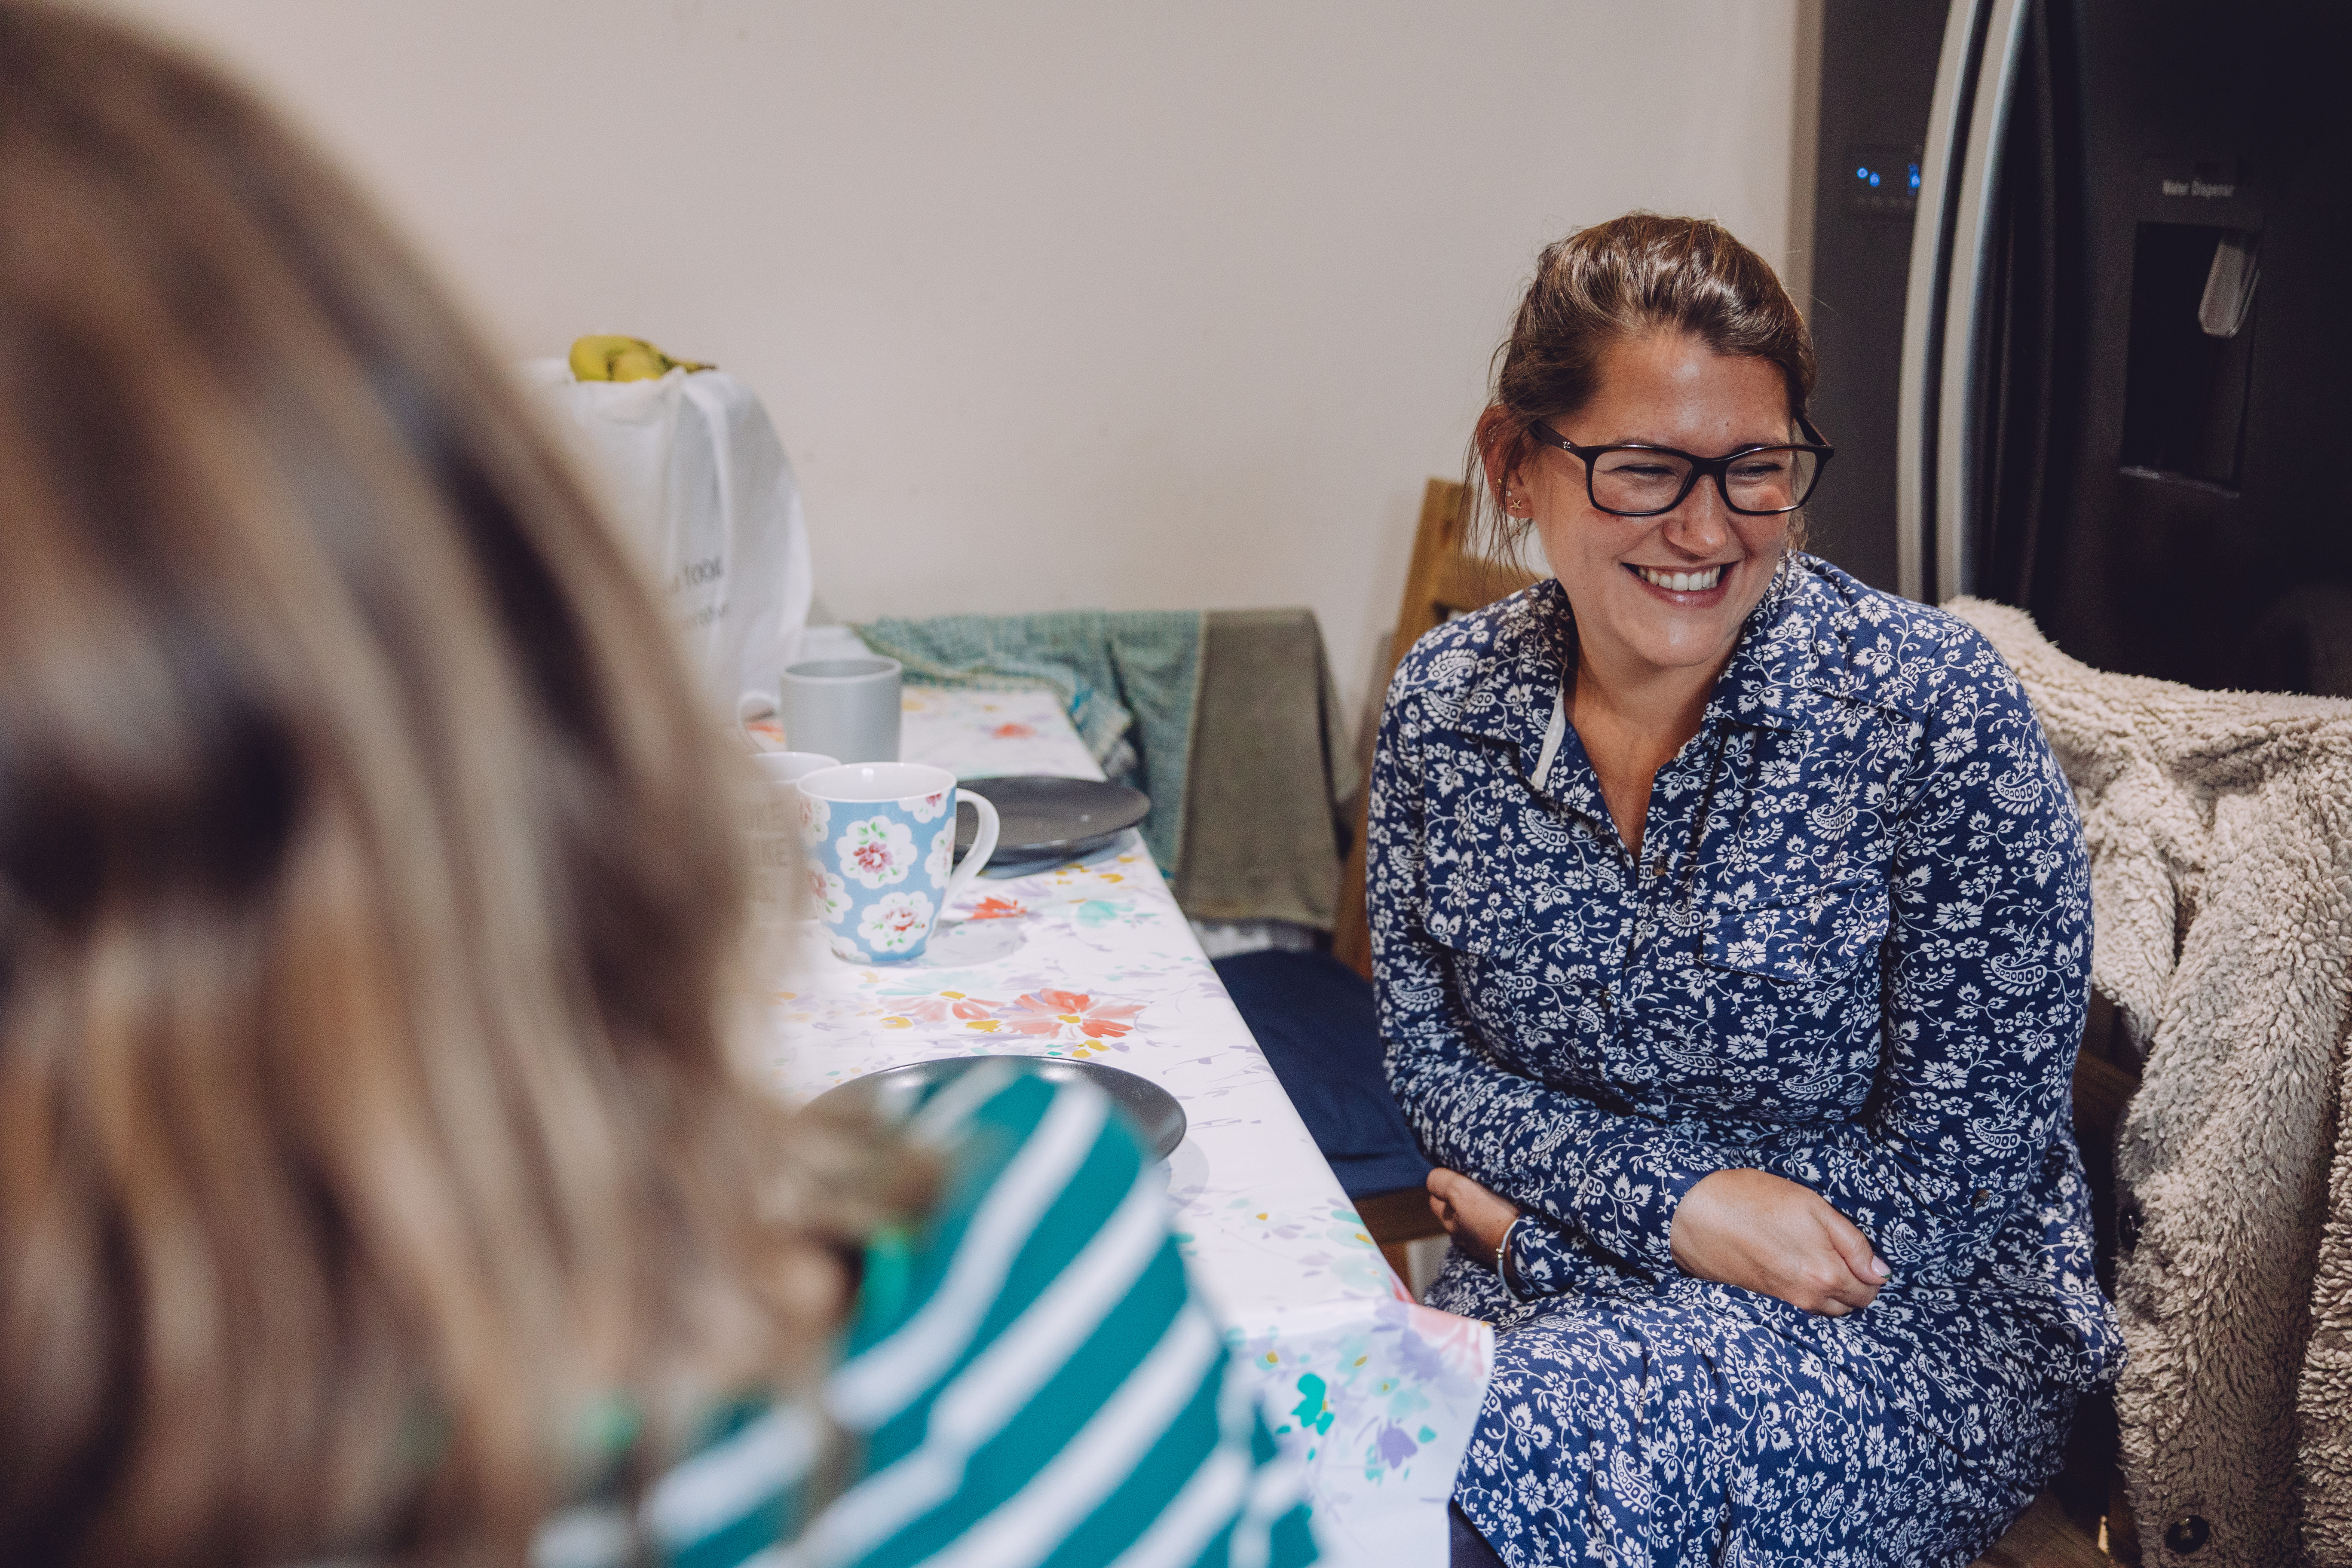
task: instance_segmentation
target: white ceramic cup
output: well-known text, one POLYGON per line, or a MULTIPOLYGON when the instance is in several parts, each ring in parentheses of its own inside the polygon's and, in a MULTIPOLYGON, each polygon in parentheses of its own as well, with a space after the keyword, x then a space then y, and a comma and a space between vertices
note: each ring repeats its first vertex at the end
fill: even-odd
POLYGON ((897 660, 871 655, 848 658, 807 660, 788 666, 782 675, 780 711, 788 744, 797 750, 816 752, 839 757, 845 763, 896 761, 899 755, 902 668, 897 660))
POLYGON ((818 911, 809 877, 809 858, 801 830, 801 796, 796 781, 807 773, 839 765, 836 758, 818 753, 797 752, 761 752, 751 759, 769 787, 769 795, 755 816, 753 837, 756 885, 754 898, 761 910, 781 920, 799 921, 814 919, 818 911))
POLYGON ((994 805, 978 795, 958 793, 954 773, 926 763, 849 763, 803 773, 793 782, 801 794, 803 837, 810 859, 809 882, 822 928, 835 954, 850 962, 881 963, 907 962, 920 956, 944 909, 969 888, 992 856, 1000 834, 994 805), (977 837, 962 863, 951 868, 958 805, 968 801, 979 816, 977 837))

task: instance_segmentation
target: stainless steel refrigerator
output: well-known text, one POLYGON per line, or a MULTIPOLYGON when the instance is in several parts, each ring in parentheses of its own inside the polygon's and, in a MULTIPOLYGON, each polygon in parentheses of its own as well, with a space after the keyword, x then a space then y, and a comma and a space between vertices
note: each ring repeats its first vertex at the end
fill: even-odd
POLYGON ((2025 606, 2063 649, 2097 667, 2204 685, 2352 695, 2352 104, 2324 5, 2271 0, 2200 5, 2168 0, 1825 0, 1811 316, 1822 368, 1815 417, 1841 454, 1811 511, 1817 548, 1870 582, 1933 602, 1967 592, 2025 606))

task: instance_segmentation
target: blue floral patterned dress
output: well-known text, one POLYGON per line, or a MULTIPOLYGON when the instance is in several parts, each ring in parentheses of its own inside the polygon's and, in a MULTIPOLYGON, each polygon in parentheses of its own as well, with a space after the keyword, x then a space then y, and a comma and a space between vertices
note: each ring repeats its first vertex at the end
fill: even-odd
POLYGON ((2055 1469, 2078 1394, 2113 1377, 2121 1342, 2094 1279, 2087 1195, 2068 1114, 2092 955, 2086 858, 2074 803, 2020 687, 1979 634, 1945 613, 1875 592, 1818 559, 1791 554, 1747 624, 1695 737, 1655 776, 1638 862, 1624 847, 1571 727, 1538 778, 1575 636, 1564 593, 1549 581, 1423 637, 1396 675, 1381 727, 1370 824, 1371 927, 1390 1082, 1431 1158, 1505 1194, 1523 1209, 1497 1275, 1454 1253, 1430 1300, 1498 1325, 1496 1371, 1455 1491, 1460 1508, 1512 1564, 1964 1563, 1991 1542, 2055 1469), (1679 1272, 1668 1248, 1675 1205, 1702 1176, 1729 1167, 1769 1170, 1817 1190, 1869 1237, 1894 1273, 1873 1305, 1838 1320, 1679 1272))

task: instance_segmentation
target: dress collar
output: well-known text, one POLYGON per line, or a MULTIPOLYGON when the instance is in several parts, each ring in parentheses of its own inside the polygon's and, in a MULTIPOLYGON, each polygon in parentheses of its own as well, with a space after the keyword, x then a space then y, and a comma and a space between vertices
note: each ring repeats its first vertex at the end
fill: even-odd
POLYGON ((1517 747, 1523 773, 1531 773, 1542 748, 1545 731, 1573 655, 1576 628, 1564 592, 1556 579, 1546 578, 1497 605, 1492 637, 1464 688, 1458 721, 1462 731, 1517 747))
MULTIPOLYGON (((1524 772, 1532 773, 1558 694, 1573 659, 1576 637, 1573 616, 1558 579, 1547 578, 1500 605, 1494 634, 1465 689, 1459 721, 1463 731, 1517 747, 1524 772)), ((1784 557, 1765 594, 1744 625, 1730 659, 1714 685, 1703 722, 1788 730, 1801 728, 1805 692, 1817 658, 1811 634, 1815 616, 1805 612, 1806 587, 1815 580, 1803 557, 1792 552, 1784 557)))
POLYGON ((1810 559, 1792 552, 1785 553, 1764 595, 1748 617, 1730 658, 1712 689, 1703 721, 1787 730, 1801 728, 1804 692, 1817 658, 1811 634, 1815 616, 1804 612, 1806 586, 1817 580, 1804 563, 1810 559))

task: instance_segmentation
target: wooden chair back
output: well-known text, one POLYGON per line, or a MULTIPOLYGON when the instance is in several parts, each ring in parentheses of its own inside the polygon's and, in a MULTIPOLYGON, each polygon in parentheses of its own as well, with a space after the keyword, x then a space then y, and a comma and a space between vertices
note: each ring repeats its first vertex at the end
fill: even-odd
MULTIPOLYGON (((1468 613, 1531 584, 1538 577, 1518 565, 1469 553, 1463 543, 1465 486, 1434 477, 1428 481, 1382 682, 1383 690, 1404 655, 1423 635, 1457 615, 1468 613)), ((1371 972, 1366 892, 1366 837, 1369 785, 1355 815, 1353 837, 1345 866, 1333 935, 1333 953, 1369 979, 1371 972)))

